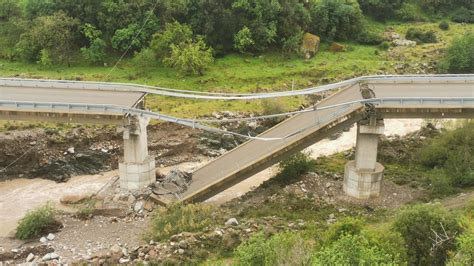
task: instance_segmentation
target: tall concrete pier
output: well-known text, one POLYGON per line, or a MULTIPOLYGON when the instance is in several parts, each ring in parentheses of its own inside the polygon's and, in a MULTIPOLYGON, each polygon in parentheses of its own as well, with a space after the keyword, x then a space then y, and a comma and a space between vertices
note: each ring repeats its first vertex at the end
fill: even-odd
POLYGON ((127 191, 140 189, 151 184, 156 181, 155 168, 155 159, 148 155, 147 132, 147 126, 149 122, 149 119, 140 117, 128 117, 129 121, 123 129, 124 149, 124 156, 123 161, 119 163, 120 186, 122 190, 127 191))
POLYGON ((379 136, 384 134, 384 125, 383 120, 376 121, 372 120, 369 124, 358 123, 357 127, 357 137, 355 161, 351 161, 346 164, 343 188, 345 193, 350 196, 360 199, 366 199, 380 196, 381 187, 383 180, 383 176, 384 168, 381 164, 377 163, 377 153, 379 138, 379 136))

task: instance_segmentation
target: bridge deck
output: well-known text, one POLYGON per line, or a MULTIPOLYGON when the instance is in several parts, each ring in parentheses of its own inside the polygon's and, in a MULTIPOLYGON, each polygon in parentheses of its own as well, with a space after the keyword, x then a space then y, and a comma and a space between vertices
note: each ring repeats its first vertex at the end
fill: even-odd
MULTIPOLYGON (((335 132, 354 123, 362 117, 362 107, 360 104, 348 107, 322 110, 315 112, 300 114, 285 121, 263 133, 260 137, 282 137, 302 128, 300 133, 284 140, 267 142, 259 140, 254 140, 247 142, 213 161, 193 173, 193 181, 188 189, 182 196, 182 201, 202 201, 207 199, 276 163, 297 151, 305 148, 335 132)), ((474 83, 435 83, 431 84, 421 83, 412 83, 400 84, 378 82, 370 84, 377 97, 474 97, 474 83)), ((433 103, 423 107, 418 104, 411 105, 392 103, 388 103, 377 107, 384 109, 386 115, 390 114, 390 118, 399 117, 439 117, 444 115, 448 117, 451 110, 457 115, 464 110, 457 104, 442 106, 433 103), (400 110, 411 110, 411 112, 400 112, 400 110)), ((322 107, 361 99, 358 84, 340 91, 334 95, 322 101, 318 107, 322 107)), ((469 111, 468 116, 472 117, 473 113, 469 111)), ((470 106, 471 110, 474 106, 470 106)))

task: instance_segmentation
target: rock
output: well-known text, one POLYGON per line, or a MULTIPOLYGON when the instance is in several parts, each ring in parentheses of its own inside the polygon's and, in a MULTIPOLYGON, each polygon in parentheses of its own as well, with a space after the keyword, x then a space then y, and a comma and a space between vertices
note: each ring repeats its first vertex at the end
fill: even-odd
POLYGON ((231 218, 224 224, 227 226, 235 226, 239 225, 239 224, 236 218, 231 218))
POLYGON ((130 262, 130 259, 122 258, 120 259, 119 260, 120 265, 121 264, 125 264, 130 262))
POLYGON ((329 50, 329 51, 334 52, 343 52, 345 48, 344 45, 341 44, 336 42, 333 42, 330 47, 329 50))
POLYGON ((178 246, 183 249, 187 249, 189 246, 187 242, 183 240, 179 242, 178 246))
POLYGON ((320 44, 320 37, 317 36, 310 33, 306 33, 303 35, 303 39, 302 44, 300 48, 301 53, 304 55, 305 59, 309 59, 315 56, 319 50, 320 44))
POLYGON ((54 260, 59 258, 60 256, 57 254, 53 252, 51 253, 49 253, 43 256, 42 260, 45 261, 54 260))
POLYGON ((40 240, 41 243, 46 243, 48 241, 46 237, 41 237, 40 240))
POLYGON ((29 254, 26 259, 25 261, 28 262, 32 262, 34 260, 35 256, 33 253, 29 253, 29 254))
POLYGON ((122 250, 122 248, 118 245, 116 244, 110 248, 110 252, 113 254, 118 254, 123 255, 122 250))
POLYGON ((329 182, 328 183, 327 182, 325 186, 327 187, 325 188, 329 188, 333 185, 329 182))
POLYGON ((154 210, 155 206, 154 202, 150 200, 147 200, 144 205, 144 209, 149 212, 152 212, 154 210))
POLYGON ((88 199, 90 197, 87 195, 66 195, 60 198, 60 203, 63 204, 78 204, 82 203, 88 199))
POLYGON ((415 41, 407 40, 396 39, 395 41, 394 39, 392 43, 396 46, 400 46, 415 47, 417 43, 415 41))
POLYGON ((183 255, 185 252, 185 250, 183 249, 178 249, 178 253, 181 255, 183 255))
POLYGON ((75 152, 75 148, 73 147, 70 148, 66 151, 70 154, 74 154, 75 152))
POLYGON ((192 174, 187 172, 181 171, 177 169, 173 169, 168 173, 162 181, 162 184, 171 184, 175 185, 178 189, 179 191, 177 192, 182 192, 186 191, 189 183, 191 182, 192 178, 192 174))
POLYGON ((50 241, 54 240, 55 239, 55 235, 51 233, 47 235, 49 236, 45 237, 50 241))
POLYGON ((139 201, 135 202, 135 203, 133 207, 133 210, 138 213, 143 211, 144 206, 144 202, 142 201, 139 201))

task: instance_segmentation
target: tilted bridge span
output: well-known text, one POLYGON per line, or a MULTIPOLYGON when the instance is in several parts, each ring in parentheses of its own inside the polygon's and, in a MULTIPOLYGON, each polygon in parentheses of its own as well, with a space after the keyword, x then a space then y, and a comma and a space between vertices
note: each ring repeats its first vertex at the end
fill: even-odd
MULTIPOLYGON (((363 77, 323 86, 295 91, 254 94, 236 94, 192 92, 130 84, 44 80, 0 79, 0 119, 79 123, 116 124, 124 130, 124 157, 120 165, 120 184, 123 190, 134 190, 155 182, 155 160, 148 155, 146 129, 149 119, 158 119, 225 134, 233 134, 203 124, 196 120, 176 118, 143 109, 143 99, 148 94, 197 99, 222 100, 246 100, 314 94, 334 89, 334 94, 309 109, 298 112, 286 120, 256 137, 249 137, 247 142, 219 157, 194 172, 192 182, 187 191, 182 194, 179 200, 187 202, 203 201, 244 180, 297 152, 355 123, 358 125, 355 161, 350 162, 345 166, 344 191, 353 197, 366 198, 378 196, 383 178, 384 167, 377 163, 377 149, 379 136, 384 132, 383 118, 474 118, 474 75, 415 75, 411 76, 377 76, 363 77), (375 94, 375 98, 362 98, 361 87, 368 87, 375 94)), ((164 203, 175 199, 162 198, 164 203)))

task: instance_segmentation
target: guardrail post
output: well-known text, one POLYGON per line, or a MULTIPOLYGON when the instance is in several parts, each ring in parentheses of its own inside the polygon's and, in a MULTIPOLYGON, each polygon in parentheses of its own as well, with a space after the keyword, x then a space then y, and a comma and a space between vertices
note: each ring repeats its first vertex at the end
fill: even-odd
POLYGON ((155 160, 148 153, 147 130, 147 126, 149 122, 149 119, 143 117, 133 116, 128 117, 129 123, 124 128, 123 136, 124 140, 124 154, 123 161, 119 163, 120 181, 120 185, 121 189, 127 191, 140 189, 153 183, 156 181, 155 166, 155 160))
POLYGON ((379 196, 380 194, 383 178, 384 167, 381 164, 377 163, 377 150, 380 135, 384 134, 384 125, 383 120, 378 120, 376 124, 364 124, 358 123, 355 161, 351 161, 346 164, 345 169, 343 188, 345 193, 350 196, 360 199, 366 199, 379 196))

